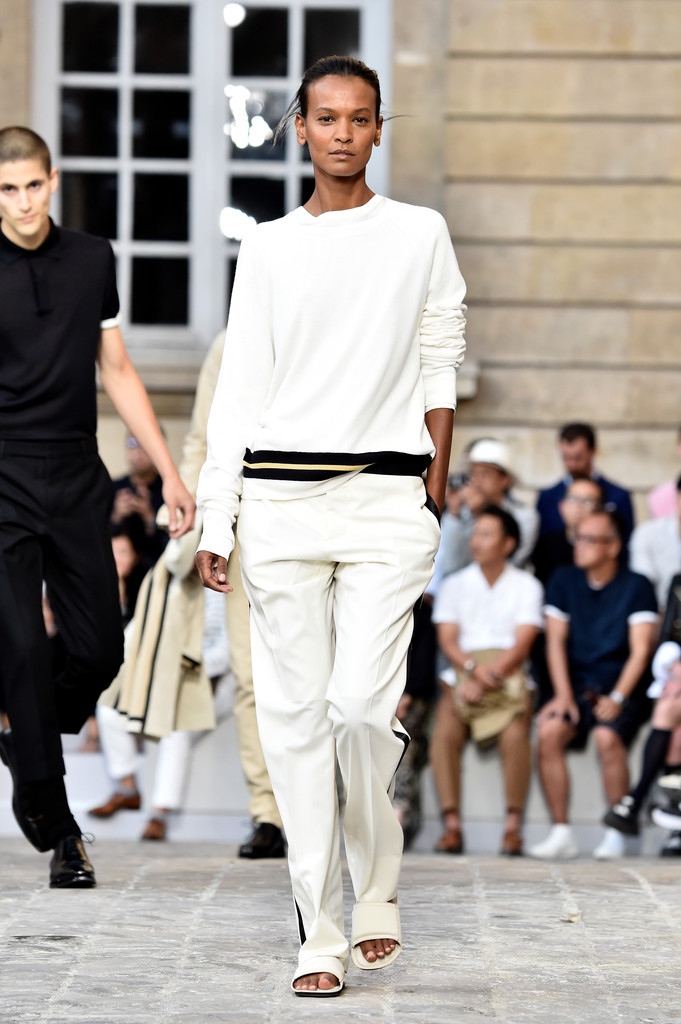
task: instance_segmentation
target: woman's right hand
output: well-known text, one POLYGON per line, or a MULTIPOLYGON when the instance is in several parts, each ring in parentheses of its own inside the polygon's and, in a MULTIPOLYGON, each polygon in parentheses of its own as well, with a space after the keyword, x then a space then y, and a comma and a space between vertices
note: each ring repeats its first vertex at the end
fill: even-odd
POLYGON ((195 554, 195 564, 197 572, 204 587, 220 593, 230 593, 233 589, 229 584, 226 576, 227 564, 227 559, 208 551, 200 550, 195 554))

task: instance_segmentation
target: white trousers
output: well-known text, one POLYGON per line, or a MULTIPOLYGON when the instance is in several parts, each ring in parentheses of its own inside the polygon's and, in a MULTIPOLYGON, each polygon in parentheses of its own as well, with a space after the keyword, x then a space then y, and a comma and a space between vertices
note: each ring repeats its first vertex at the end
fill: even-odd
POLYGON ((298 975, 313 958, 335 957, 347 967, 349 949, 344 930, 335 766, 337 757, 346 794, 343 826, 348 865, 357 901, 387 902, 396 896, 403 846, 402 830, 393 811, 388 791, 408 739, 394 715, 405 684, 407 653, 412 631, 412 609, 430 579, 439 539, 438 521, 424 505, 425 489, 421 478, 358 474, 322 495, 292 500, 242 500, 239 518, 242 574, 251 606, 251 636, 255 698, 262 747, 289 844, 289 864, 301 940, 298 975))
MULTIPOLYGON (((205 735, 206 731, 174 731, 159 740, 151 807, 155 809, 178 810, 183 806, 193 746, 205 735)), ((139 765, 137 736, 129 732, 126 727, 126 718, 111 707, 99 704, 96 709, 100 741, 109 774, 115 781, 137 773, 139 765)), ((215 713, 218 722, 231 715, 234 702, 235 680, 232 673, 222 677, 215 694, 215 713)))

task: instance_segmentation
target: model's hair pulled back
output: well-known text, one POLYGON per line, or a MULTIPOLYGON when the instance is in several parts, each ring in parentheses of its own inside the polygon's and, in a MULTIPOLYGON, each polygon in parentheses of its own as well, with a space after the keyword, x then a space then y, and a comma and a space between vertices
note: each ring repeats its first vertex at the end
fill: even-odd
POLYGON ((376 97, 376 120, 380 116, 381 98, 380 83, 377 73, 363 62, 350 56, 331 55, 318 60, 306 70, 297 93, 276 128, 273 143, 279 142, 285 135, 291 123, 297 114, 307 117, 309 87, 320 79, 330 75, 342 77, 358 77, 367 82, 374 90, 376 97))
POLYGON ((30 129, 22 126, 10 126, 0 130, 0 163, 25 161, 35 159, 42 163, 46 173, 50 174, 51 166, 51 161, 49 149, 43 139, 36 133, 30 129))

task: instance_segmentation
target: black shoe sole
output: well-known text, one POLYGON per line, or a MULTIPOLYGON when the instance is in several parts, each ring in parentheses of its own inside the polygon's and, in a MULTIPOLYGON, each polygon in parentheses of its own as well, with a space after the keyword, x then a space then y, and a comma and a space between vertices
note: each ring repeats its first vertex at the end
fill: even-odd
POLYGON ((78 875, 74 877, 65 879, 56 879, 50 880, 50 889, 76 888, 83 889, 96 887, 96 879, 83 875, 78 875))

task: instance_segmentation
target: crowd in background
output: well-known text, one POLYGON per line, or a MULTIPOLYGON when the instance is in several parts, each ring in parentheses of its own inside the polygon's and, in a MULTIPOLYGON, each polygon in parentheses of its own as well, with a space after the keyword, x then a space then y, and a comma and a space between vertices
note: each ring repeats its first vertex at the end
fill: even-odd
POLYGON ((461 763, 466 742, 499 749, 506 808, 500 852, 514 856, 524 852, 522 824, 532 765, 531 741, 534 723, 537 769, 552 825, 548 837, 525 852, 542 859, 567 859, 581 852, 568 818, 570 781, 568 750, 584 748, 591 737, 598 754, 604 793, 604 833, 593 853, 599 859, 617 858, 627 852, 626 836, 638 836, 642 812, 651 799, 653 820, 671 832, 660 851, 666 856, 681 855, 681 480, 662 483, 648 495, 649 520, 635 527, 630 492, 597 472, 597 438, 590 424, 571 423, 559 430, 558 447, 565 472, 555 485, 540 492, 534 508, 514 495, 513 455, 509 446, 493 438, 479 438, 462 453, 458 472, 450 475, 435 574, 417 617, 407 689, 399 711, 413 741, 398 772, 395 805, 410 844, 421 823, 419 771, 430 760, 444 826, 435 850, 453 855, 464 851, 461 763), (639 778, 630 786, 627 750, 653 714, 639 778))

